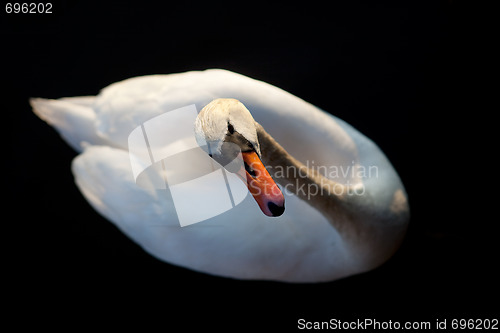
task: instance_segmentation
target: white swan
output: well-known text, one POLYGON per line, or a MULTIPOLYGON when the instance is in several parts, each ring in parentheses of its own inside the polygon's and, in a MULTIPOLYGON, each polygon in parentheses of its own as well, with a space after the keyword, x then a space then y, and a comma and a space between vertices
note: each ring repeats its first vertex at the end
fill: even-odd
MULTIPOLYGON (((73 161, 72 168, 77 186, 93 207, 152 255, 167 262, 214 275, 244 279, 263 279, 293 282, 310 282, 329 281, 370 270, 387 260, 398 248, 407 228, 409 212, 405 190, 397 174, 387 159, 375 144, 343 121, 274 86, 226 70, 208 70, 200 72, 137 77, 110 85, 97 96, 65 98, 50 100, 37 98, 30 100, 34 111, 39 117, 55 127, 66 141, 80 153, 73 161), (262 161, 277 165, 284 162, 271 157, 285 154, 283 147, 292 157, 287 163, 323 172, 325 178, 313 170, 307 181, 320 179, 339 185, 342 190, 358 190, 350 195, 326 193, 321 200, 319 195, 311 195, 308 201, 304 192, 291 195, 285 191, 286 209, 281 217, 268 217, 258 207, 250 195, 234 208, 204 222, 185 227, 179 227, 171 200, 166 191, 138 186, 134 180, 127 148, 128 137, 133 130, 149 119, 169 111, 193 104, 199 111, 216 98, 233 98, 239 100, 263 128, 256 124, 254 129, 259 132, 257 141, 244 135, 256 145, 277 149, 271 153, 262 150, 262 161), (334 201, 341 197, 341 205, 331 205, 332 195, 334 201)), ((275 179, 285 185, 294 181, 277 175, 275 179)), ((303 183, 290 187, 295 190, 303 183)))

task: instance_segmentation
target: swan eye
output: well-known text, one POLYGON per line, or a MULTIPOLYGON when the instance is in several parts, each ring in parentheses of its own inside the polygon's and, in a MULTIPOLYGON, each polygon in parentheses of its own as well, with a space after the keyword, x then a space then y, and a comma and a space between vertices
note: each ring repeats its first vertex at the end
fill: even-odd
POLYGON ((228 123, 228 130, 230 134, 233 134, 234 132, 234 128, 232 124, 228 123))
POLYGON ((254 170, 245 162, 244 161, 245 170, 254 178, 258 177, 257 176, 254 170))

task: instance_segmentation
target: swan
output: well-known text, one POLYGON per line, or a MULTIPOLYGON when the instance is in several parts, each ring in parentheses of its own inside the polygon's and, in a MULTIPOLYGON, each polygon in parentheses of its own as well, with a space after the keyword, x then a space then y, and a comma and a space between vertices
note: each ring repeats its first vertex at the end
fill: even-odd
MULTIPOLYGON (((237 279, 266 280, 303 283, 331 281, 374 269, 390 258, 402 243, 409 221, 409 206, 404 186, 388 159, 373 142, 344 121, 277 87, 227 70, 212 69, 164 75, 150 75, 131 78, 107 86, 96 96, 68 97, 57 99, 31 98, 30 102, 35 114, 56 129, 65 141, 78 152, 71 165, 76 185, 91 206, 151 255, 165 262, 208 274, 237 279), (182 227, 178 222, 171 192, 148 185, 161 171, 153 168, 145 174, 143 181, 146 185, 140 186, 133 174, 129 149, 129 137, 133 131, 149 120, 192 104, 199 113, 193 122, 191 135, 200 143, 214 144, 207 158, 216 161, 228 156, 223 147, 231 141, 239 150, 245 166, 236 172, 240 184, 248 187, 250 193, 231 208, 202 222, 182 227), (251 184, 258 181, 259 187, 271 190, 253 194, 251 184)), ((197 194, 198 188, 191 187, 192 194, 197 194)))

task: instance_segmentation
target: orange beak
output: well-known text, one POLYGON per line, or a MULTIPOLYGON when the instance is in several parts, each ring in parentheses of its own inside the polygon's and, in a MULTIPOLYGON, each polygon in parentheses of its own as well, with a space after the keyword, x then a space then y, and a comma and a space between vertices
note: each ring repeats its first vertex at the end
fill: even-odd
POLYGON ((284 211, 284 197, 281 191, 263 164, 256 152, 242 152, 246 176, 246 180, 248 188, 264 214, 273 217, 281 216, 284 211))

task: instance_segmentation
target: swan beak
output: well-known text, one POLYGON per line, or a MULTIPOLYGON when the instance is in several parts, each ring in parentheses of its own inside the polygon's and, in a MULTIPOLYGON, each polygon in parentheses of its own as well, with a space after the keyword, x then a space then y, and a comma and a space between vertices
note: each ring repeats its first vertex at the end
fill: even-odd
POLYGON ((242 152, 246 175, 248 188, 264 214, 273 217, 281 216, 284 211, 284 197, 280 189, 263 164, 256 152, 252 151, 253 152, 242 152))

